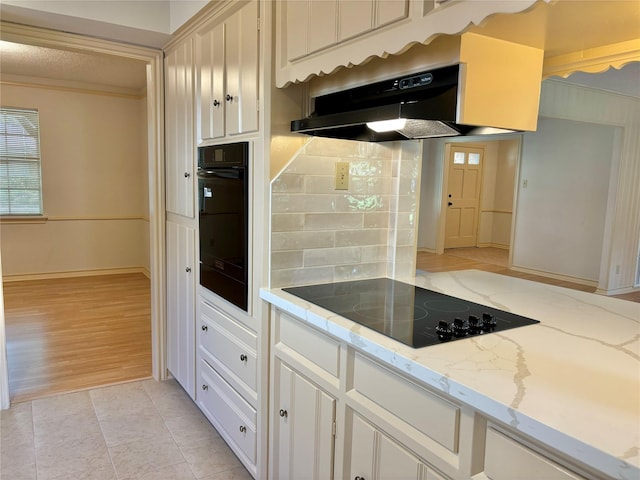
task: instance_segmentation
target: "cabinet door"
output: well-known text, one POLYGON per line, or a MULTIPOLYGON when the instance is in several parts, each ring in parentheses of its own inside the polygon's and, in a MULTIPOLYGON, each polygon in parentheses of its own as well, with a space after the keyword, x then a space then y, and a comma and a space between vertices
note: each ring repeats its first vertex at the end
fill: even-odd
POLYGON ((316 480, 333 479, 335 403, 335 399, 327 394, 288 366, 276 360, 275 372, 276 396, 272 415, 275 432, 273 478, 280 480, 316 480))
POLYGON ((343 0, 338 3, 339 15, 339 36, 338 40, 342 41, 356 36, 371 30, 373 27, 373 0, 343 0))
POLYGON ((199 54, 200 100, 200 140, 220 138, 225 136, 225 70, 225 25, 221 23, 198 35, 199 54))
POLYGON ((383 480, 387 479, 402 480, 423 480, 429 478, 427 467, 418 458, 375 428, 356 414, 352 414, 353 418, 351 434, 351 457, 349 463, 349 479, 358 478, 365 480, 383 480))
POLYGON ((195 278, 194 274, 195 254, 195 229, 172 222, 166 222, 167 274, 166 299, 167 315, 166 327, 167 341, 167 367, 171 373, 191 397, 195 399, 195 278))
POLYGON ((166 91, 165 114, 166 144, 166 210, 185 217, 194 218, 194 178, 193 174, 195 162, 194 108, 193 39, 189 38, 180 45, 168 53, 165 59, 166 91))
POLYGON ((253 1, 227 19, 225 23, 226 47, 226 90, 225 94, 227 135, 258 131, 258 45, 258 2, 253 1))

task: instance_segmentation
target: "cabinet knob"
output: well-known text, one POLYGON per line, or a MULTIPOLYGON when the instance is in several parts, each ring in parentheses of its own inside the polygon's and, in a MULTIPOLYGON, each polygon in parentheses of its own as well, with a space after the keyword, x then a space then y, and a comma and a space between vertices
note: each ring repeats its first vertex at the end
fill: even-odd
POLYGON ((245 433, 246 431, 246 427, 243 425, 242 424, 239 428, 239 430, 241 433, 245 433))
POLYGON ((204 384, 202 386, 202 390, 206 391, 209 388, 208 385, 204 384))
POLYGON ((184 178, 188 178, 192 175, 188 172, 185 172, 184 174, 184 178))
POLYGON ((225 97, 228 102, 231 102, 233 100, 233 96, 229 94, 227 94, 226 97, 225 97))
POLYGON ((202 331, 206 331, 208 330, 208 326, 206 325, 202 325, 201 328, 202 331))
POLYGON ((279 415, 284 418, 288 417, 288 413, 287 410, 281 409, 280 408, 279 415))
POLYGON ((221 104, 221 102, 216 99, 214 99, 213 102, 213 106, 215 107, 219 107, 221 104))
POLYGON ((190 267, 186 267, 185 270, 188 274, 189 273, 191 272, 191 268, 190 267))
POLYGON ((365 478, 360 476, 355 476, 354 480, 365 480, 365 478))
POLYGON ((246 354, 241 354, 240 357, 240 359, 242 362, 246 362, 247 361, 247 357, 246 354))

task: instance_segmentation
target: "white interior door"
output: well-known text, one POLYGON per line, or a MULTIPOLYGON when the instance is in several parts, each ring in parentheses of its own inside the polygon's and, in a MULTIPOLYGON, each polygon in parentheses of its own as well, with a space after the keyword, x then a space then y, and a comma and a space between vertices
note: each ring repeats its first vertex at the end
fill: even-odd
POLYGON ((445 248, 471 247, 477 245, 477 232, 483 159, 483 149, 452 144, 448 161, 447 200, 445 230, 445 248))

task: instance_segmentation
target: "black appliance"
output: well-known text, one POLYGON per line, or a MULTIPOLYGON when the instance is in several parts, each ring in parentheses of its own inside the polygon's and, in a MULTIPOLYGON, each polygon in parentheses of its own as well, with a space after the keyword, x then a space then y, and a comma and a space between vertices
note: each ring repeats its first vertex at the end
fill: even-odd
POLYGON ((430 290, 386 278, 342 282, 296 287, 282 288, 287 292, 376 331, 412 347, 418 348, 538 323, 539 321, 430 290))
POLYGON ((459 111, 459 87, 460 65, 449 66, 390 79, 315 97, 315 112, 308 117, 291 122, 291 131, 316 136, 375 142, 464 135, 479 135, 512 133, 513 131, 488 126, 466 125, 457 122, 459 111))
POLYGON ((248 302, 248 154, 249 148, 248 141, 230 144, 198 147, 199 244, 200 264, 200 284, 246 311, 248 302))

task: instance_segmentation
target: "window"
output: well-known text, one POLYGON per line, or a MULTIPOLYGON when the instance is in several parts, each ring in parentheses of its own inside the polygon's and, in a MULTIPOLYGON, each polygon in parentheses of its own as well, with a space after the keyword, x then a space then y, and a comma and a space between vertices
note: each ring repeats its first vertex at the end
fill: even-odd
POLYGON ((39 116, 37 110, 32 110, 0 107, 0 215, 42 215, 41 176, 40 142, 39 133, 39 116))

